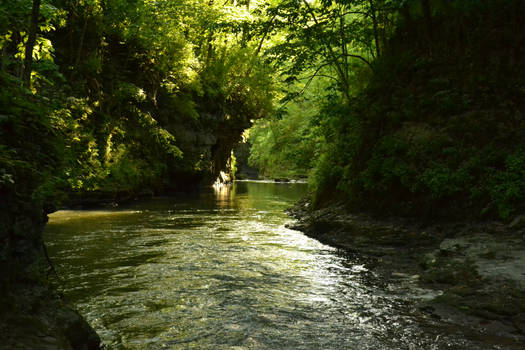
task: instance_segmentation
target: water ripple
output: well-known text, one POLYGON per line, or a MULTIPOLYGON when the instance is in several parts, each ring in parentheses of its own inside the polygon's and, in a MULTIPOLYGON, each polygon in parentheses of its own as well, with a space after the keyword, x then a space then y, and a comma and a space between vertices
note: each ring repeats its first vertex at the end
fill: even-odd
POLYGON ((324 245, 284 226, 288 219, 282 211, 305 193, 305 185, 299 184, 240 183, 228 197, 222 191, 219 198, 210 193, 180 199, 160 198, 134 205, 122 211, 76 211, 58 212, 52 216, 46 231, 46 238, 50 253, 64 282, 63 291, 85 316, 102 337, 108 349, 447 349, 476 349, 478 344, 472 344, 449 333, 441 335, 440 328, 427 327, 411 314, 409 286, 392 284, 388 287, 356 257, 350 257, 333 248, 324 245))

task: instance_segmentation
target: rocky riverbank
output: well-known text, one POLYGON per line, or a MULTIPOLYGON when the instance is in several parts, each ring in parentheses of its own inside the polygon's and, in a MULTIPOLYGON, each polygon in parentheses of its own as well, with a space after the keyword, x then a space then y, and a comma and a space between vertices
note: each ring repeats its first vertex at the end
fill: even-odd
POLYGON ((54 276, 54 271, 48 260, 42 236, 47 217, 42 207, 29 198, 5 192, 0 204, 0 349, 79 350, 100 350, 100 338, 90 326, 61 295, 54 291, 51 283, 54 276))
POLYGON ((434 297, 421 299, 416 306, 418 312, 427 317, 438 318, 450 324, 453 331, 458 326, 470 336, 501 349, 521 349, 525 341, 525 222, 521 216, 508 225, 499 222, 477 223, 453 223, 424 225, 399 219, 379 220, 363 215, 349 214, 343 205, 336 204, 320 209, 312 209, 307 201, 302 201, 288 212, 299 221, 289 227, 300 231, 324 243, 357 253, 367 258, 369 266, 396 283, 411 283, 417 288, 431 290, 434 297))
POLYGON ((32 283, 17 285, 11 289, 9 294, 2 296, 4 305, 0 318, 0 332, 2 340, 0 349, 12 350, 17 349, 24 350, 29 349, 52 350, 96 350, 101 349, 98 335, 70 304, 48 287, 39 284, 32 283))

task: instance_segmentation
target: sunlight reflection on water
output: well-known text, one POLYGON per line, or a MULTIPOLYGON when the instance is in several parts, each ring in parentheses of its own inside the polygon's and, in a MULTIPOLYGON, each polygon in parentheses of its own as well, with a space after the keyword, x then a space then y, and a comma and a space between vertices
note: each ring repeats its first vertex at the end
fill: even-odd
MULTIPOLYGON (((284 226, 290 219, 282 212, 305 193, 306 187, 301 184, 241 183, 217 192, 204 193, 197 197, 173 198, 160 198, 133 204, 124 209, 88 211, 63 211, 52 214, 45 234, 50 254, 64 282, 62 290, 84 315, 102 337, 109 349, 403 349, 409 348, 430 349, 439 330, 423 329, 411 315, 406 291, 386 290, 379 277, 367 269, 363 261, 320 243, 284 226)), ((461 350, 463 340, 444 336, 443 348, 450 341, 461 350)))
POLYGON ((107 217, 115 217, 133 215, 142 213, 140 210, 117 210, 113 211, 107 210, 61 210, 48 215, 51 223, 54 224, 58 224, 62 222, 76 220, 93 220, 98 218, 107 217))

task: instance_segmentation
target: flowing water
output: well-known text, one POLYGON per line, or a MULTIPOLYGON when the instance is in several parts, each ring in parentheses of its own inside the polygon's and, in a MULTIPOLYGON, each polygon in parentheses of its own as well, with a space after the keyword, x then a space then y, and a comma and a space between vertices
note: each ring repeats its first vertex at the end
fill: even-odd
POLYGON ((322 244, 284 226, 290 220, 283 211, 306 193, 305 184, 285 184, 241 182, 218 191, 205 191, 198 195, 173 198, 157 198, 107 210, 81 211, 59 211, 51 216, 45 235, 49 253, 62 280, 61 287, 64 293, 97 331, 109 349, 481 349, 480 344, 474 344, 444 325, 427 320, 413 309, 413 300, 426 294, 406 280, 395 283, 382 281, 381 277, 368 269, 362 259, 322 244))

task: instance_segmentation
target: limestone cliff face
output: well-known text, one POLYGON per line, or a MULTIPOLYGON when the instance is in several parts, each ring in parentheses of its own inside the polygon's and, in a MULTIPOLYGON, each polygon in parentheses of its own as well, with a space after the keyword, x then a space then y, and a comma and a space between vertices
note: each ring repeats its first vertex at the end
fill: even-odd
MULTIPOLYGON (((241 140, 243 132, 252 126, 252 120, 256 118, 255 114, 233 113, 232 108, 216 101, 212 104, 204 99, 199 102, 199 118, 191 118, 181 115, 171 114, 165 125, 167 129, 174 135, 178 146, 183 152, 182 162, 171 164, 171 178, 183 183, 185 187, 192 186, 210 185, 217 179, 221 171, 227 173, 231 172, 228 165, 232 151, 241 140)), ((177 189, 177 184, 172 182, 167 186, 177 189)))

